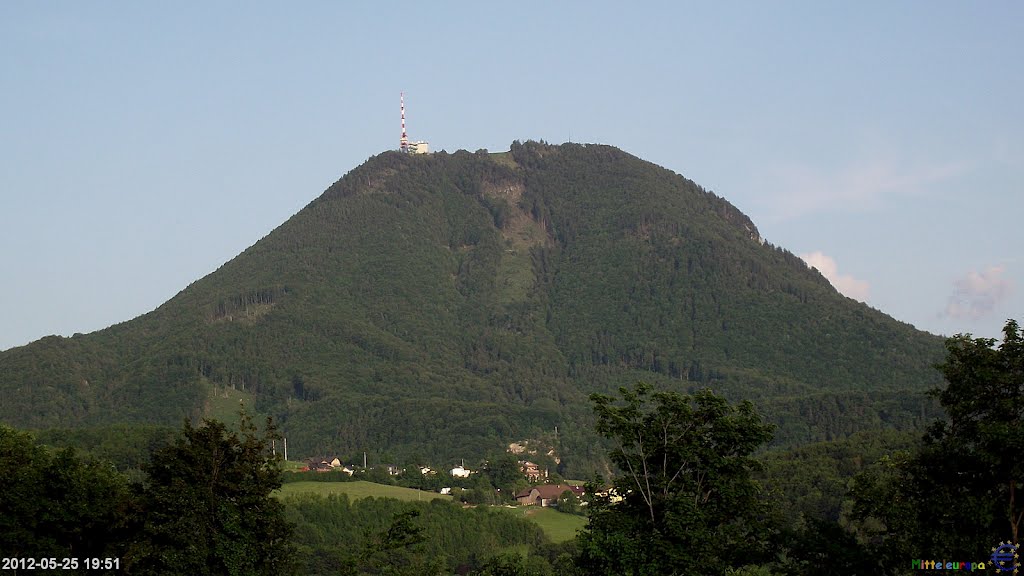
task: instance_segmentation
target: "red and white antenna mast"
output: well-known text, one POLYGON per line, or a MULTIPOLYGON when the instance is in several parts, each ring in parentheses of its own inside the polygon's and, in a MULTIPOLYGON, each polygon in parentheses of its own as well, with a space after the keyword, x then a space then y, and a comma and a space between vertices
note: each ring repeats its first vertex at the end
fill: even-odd
POLYGON ((408 152, 408 140, 405 123, 404 100, 404 92, 400 92, 400 101, 401 123, 401 129, 402 129, 400 141, 400 152, 408 152))

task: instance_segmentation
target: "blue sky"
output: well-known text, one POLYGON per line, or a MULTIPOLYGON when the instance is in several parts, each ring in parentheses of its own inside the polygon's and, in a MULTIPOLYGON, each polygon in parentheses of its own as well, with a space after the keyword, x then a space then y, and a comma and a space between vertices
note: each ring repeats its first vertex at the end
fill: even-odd
POLYGON ((151 310, 267 234, 367 157, 398 145, 398 92, 405 90, 410 135, 438 149, 505 150, 514 139, 608 143, 689 177, 750 215, 766 239, 814 262, 844 293, 929 332, 997 337, 1006 318, 1024 316, 1024 270, 1020 224, 1024 209, 1024 74, 1024 3, 900 2, 559 3, 393 2, 367 8, 340 2, 277 3, 0 2, 0 259, 0 350, 49 335, 93 331, 151 310))

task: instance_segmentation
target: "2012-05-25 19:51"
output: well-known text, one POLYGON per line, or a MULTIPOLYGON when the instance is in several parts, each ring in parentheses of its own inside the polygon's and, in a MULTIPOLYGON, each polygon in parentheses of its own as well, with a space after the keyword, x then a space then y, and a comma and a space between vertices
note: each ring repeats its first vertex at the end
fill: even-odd
POLYGON ((38 558, 34 557, 5 557, 0 560, 0 571, 15 570, 77 570, 81 568, 88 570, 118 570, 120 566, 120 559, 107 557, 83 558, 63 557, 65 558, 49 557, 38 558))

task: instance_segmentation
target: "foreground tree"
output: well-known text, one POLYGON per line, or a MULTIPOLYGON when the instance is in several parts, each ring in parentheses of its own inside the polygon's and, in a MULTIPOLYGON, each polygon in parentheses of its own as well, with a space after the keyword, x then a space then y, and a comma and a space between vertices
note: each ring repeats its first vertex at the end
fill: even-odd
POLYGON ((582 512, 579 498, 572 490, 566 490, 558 497, 556 505, 559 511, 563 513, 580 515, 582 512))
POLYGON ((722 574, 729 567, 755 563, 757 553, 767 536, 761 528, 765 506, 751 472, 759 464, 749 456, 772 437, 772 426, 763 423, 748 401, 734 406, 707 390, 691 396, 670 392, 652 392, 649 386, 640 383, 634 390, 620 389, 621 403, 606 395, 593 395, 598 432, 613 442, 610 459, 620 472, 614 480, 614 491, 607 496, 592 498, 589 504, 590 522, 579 538, 579 566, 585 574, 659 575, 722 574))
POLYGON ((996 340, 959 335, 947 340, 947 360, 939 366, 949 385, 935 393, 947 415, 947 420, 936 422, 923 438, 921 449, 884 460, 857 479, 854 485, 855 513, 862 534, 872 539, 890 562, 941 554, 978 555, 1002 540, 1018 542, 1024 528, 1024 405, 1024 338, 1016 321, 1009 320, 1004 328, 1002 341, 997 347, 996 340))
POLYGON ((441 576, 446 574, 444 557, 427 555, 422 546, 427 540, 424 529, 419 523, 420 511, 414 509, 395 514, 387 528, 375 534, 369 534, 360 552, 356 555, 343 560, 342 576, 380 575, 385 576, 441 576))
POLYGON ((125 523, 131 504, 127 481, 107 463, 79 456, 71 449, 56 451, 38 445, 30 434, 0 424, 0 549, 7 557, 40 558, 122 557, 131 527, 125 523))
POLYGON ((265 431, 260 433, 247 415, 243 413, 238 434, 228 430, 222 422, 206 420, 198 428, 186 423, 178 439, 172 444, 154 452, 145 470, 149 476, 149 483, 141 497, 142 516, 140 537, 132 548, 128 559, 131 574, 276 575, 292 571, 291 526, 285 521, 283 505, 270 494, 281 486, 281 475, 277 459, 270 456, 270 440, 277 437, 273 424, 268 420, 265 431))
POLYGON ((1018 542, 1024 518, 1024 436, 1024 338, 1016 321, 1009 320, 1004 328, 1002 342, 997 348, 993 339, 972 339, 968 336, 958 336, 947 342, 948 358, 940 367, 949 385, 936 394, 949 417, 949 422, 939 422, 930 430, 928 441, 948 458, 968 458, 975 467, 964 480, 977 485, 994 497, 992 515, 994 532, 1018 542))

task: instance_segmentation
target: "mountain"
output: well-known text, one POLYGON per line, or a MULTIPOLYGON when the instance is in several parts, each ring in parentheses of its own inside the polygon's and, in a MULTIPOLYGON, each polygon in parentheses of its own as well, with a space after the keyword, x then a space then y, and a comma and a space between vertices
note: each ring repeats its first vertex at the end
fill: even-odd
POLYGON ((273 232, 151 313, 88 335, 51 337, 0 353, 0 420, 19 427, 90 426, 120 422, 175 423, 214 412, 240 398, 280 420, 294 455, 371 453, 375 459, 395 461, 480 457, 526 438, 557 449, 569 471, 581 471, 601 457, 602 448, 591 433, 588 395, 643 380, 686 391, 709 386, 733 398, 749 398, 779 426, 776 443, 789 444, 843 437, 860 429, 913 427, 936 412, 922 392, 941 381, 932 366, 942 358, 942 341, 837 293, 824 277, 788 251, 765 243, 752 221, 732 205, 681 176, 608 146, 515 142, 509 152, 412 155, 385 151, 354 169, 273 232))

